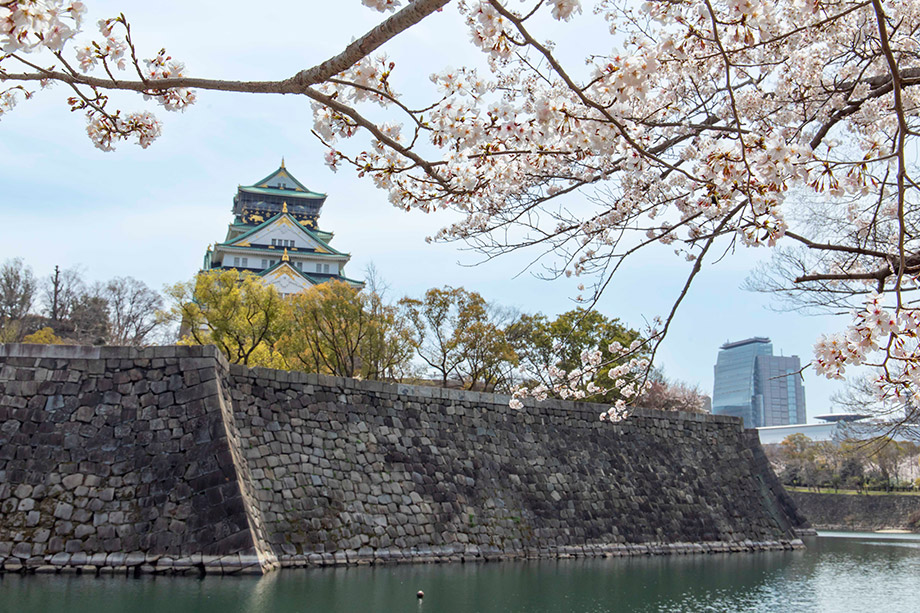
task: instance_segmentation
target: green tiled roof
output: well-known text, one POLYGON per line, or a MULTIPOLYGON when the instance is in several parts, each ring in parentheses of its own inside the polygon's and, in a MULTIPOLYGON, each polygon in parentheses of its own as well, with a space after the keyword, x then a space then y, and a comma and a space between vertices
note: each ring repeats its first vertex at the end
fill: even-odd
MULTIPOLYGON (((260 247, 246 246, 240 246, 229 243, 217 243, 214 248, 219 247, 235 249, 248 252, 264 254, 270 254, 280 258, 284 252, 284 247, 272 249, 260 247)), ((315 251, 310 251, 303 249, 294 250, 288 247, 288 252, 289 256, 302 255, 307 255, 311 257, 328 257, 337 259, 348 258, 348 254, 334 253, 326 253, 315 251)))
POLYGON ((322 239, 314 232, 300 224, 297 220, 286 213, 278 213, 261 224, 238 236, 231 241, 219 244, 225 246, 234 246, 234 243, 241 241, 270 224, 282 216, 286 216, 301 230, 333 255, 348 255, 337 251, 322 239))
POLYGON ((240 186, 240 190, 252 193, 260 193, 285 196, 291 195, 296 196, 314 198, 325 198, 326 194, 314 192, 305 186, 290 173, 284 166, 282 160, 282 165, 269 175, 251 186, 240 186), (293 183, 297 186, 294 190, 278 189, 269 187, 269 183, 278 177, 279 175, 293 183))
POLYGON ((238 189, 243 192, 270 195, 276 195, 284 197, 288 197, 294 199, 300 198, 315 199, 322 199, 326 197, 325 194, 308 191, 298 191, 265 187, 251 186, 240 186, 238 189))

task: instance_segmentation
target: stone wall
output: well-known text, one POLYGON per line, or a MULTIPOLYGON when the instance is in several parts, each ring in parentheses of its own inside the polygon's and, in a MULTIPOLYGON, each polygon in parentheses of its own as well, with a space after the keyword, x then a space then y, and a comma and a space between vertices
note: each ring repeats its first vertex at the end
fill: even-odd
POLYGON ((909 530, 920 533, 920 496, 900 495, 867 495, 831 494, 791 491, 790 494, 803 514, 815 528, 822 530, 871 531, 890 529, 909 530))
POLYGON ((166 568, 178 570, 207 567, 240 570, 270 566, 269 560, 260 561, 248 512, 220 404, 217 361, 210 347, 163 347, 140 351, 124 348, 60 347, 31 345, 0 346, 0 557, 10 569, 20 565, 48 570, 57 567, 160 570, 166 568))
POLYGON ((5 570, 151 572, 262 572, 280 566, 675 552, 738 551, 801 546, 794 531, 807 526, 771 471, 756 438, 732 418, 642 411, 617 426, 597 421, 601 406, 546 401, 516 412, 502 396, 230 366, 213 347, 106 348, 0 345, 0 568, 5 570))

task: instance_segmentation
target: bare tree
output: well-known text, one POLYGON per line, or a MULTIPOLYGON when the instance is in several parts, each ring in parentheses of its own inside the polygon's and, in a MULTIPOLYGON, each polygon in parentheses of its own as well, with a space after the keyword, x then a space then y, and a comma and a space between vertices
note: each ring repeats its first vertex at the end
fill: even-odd
POLYGON ((846 428, 849 437, 863 440, 878 437, 885 439, 896 434, 920 442, 920 410, 913 400, 899 401, 879 398, 872 380, 864 376, 856 376, 849 379, 844 390, 833 395, 831 399, 833 407, 844 412, 858 414, 873 418, 847 423, 846 428))
POLYGON ((139 280, 129 277, 116 277, 106 283, 100 295, 107 301, 108 325, 107 340, 109 344, 139 346, 145 345, 160 325, 160 320, 156 315, 163 306, 163 299, 158 293, 139 280))
POLYGON ((42 283, 42 299, 46 315, 55 323, 68 318, 75 302, 85 290, 85 286, 80 269, 76 267, 63 270, 56 264, 54 270, 42 283))
POLYGON ((66 327, 65 336, 77 343, 84 344, 102 345, 106 344, 109 325, 107 299, 103 296, 104 288, 101 284, 97 283, 78 295, 72 305, 69 318, 65 323, 66 327))

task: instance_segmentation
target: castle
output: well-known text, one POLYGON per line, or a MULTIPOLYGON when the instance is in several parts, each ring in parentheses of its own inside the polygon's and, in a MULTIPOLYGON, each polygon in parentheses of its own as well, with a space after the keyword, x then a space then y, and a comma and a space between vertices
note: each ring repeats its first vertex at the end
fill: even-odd
POLYGON ((351 255, 338 251, 329 245, 334 233, 318 229, 318 219, 327 195, 309 190, 287 170, 282 159, 280 167, 265 178, 250 186, 239 186, 233 201, 234 220, 228 227, 226 238, 207 250, 203 264, 203 271, 229 268, 255 273, 285 296, 303 291, 315 285, 331 280, 344 281, 356 287, 363 287, 363 282, 345 277, 344 268, 351 255))

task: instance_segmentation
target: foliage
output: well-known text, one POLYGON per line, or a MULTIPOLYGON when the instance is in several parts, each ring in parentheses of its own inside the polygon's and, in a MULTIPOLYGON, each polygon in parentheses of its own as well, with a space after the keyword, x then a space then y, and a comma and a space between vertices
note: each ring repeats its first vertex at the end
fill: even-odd
POLYGON ((465 388, 493 390, 499 384, 506 383, 511 375, 510 370, 518 359, 506 335, 504 320, 508 319, 508 314, 489 304, 479 293, 446 286, 429 289, 421 299, 404 298, 399 304, 413 331, 412 342, 417 356, 438 375, 442 385, 446 386, 452 377, 459 379, 465 388))
POLYGON ((167 288, 166 295, 174 301, 166 316, 171 320, 180 324, 183 331, 181 342, 191 344, 215 344, 231 362, 250 365, 275 366, 284 364, 284 360, 276 350, 275 344, 287 330, 286 306, 280 295, 273 287, 265 285, 255 274, 230 269, 202 272, 193 281, 176 284, 167 288))
MULTIPOLYGON (((627 346, 640 339, 640 332, 625 327, 615 318, 609 318, 595 310, 588 310, 580 307, 559 315, 551 320, 542 314, 524 315, 514 324, 516 341, 515 345, 520 361, 520 368, 525 380, 535 381, 553 397, 570 397, 555 382, 564 373, 570 373, 580 368, 584 361, 582 356, 597 351, 602 365, 593 378, 593 383, 605 391, 588 390, 585 385, 583 399, 598 402, 614 402, 621 398, 616 382, 610 378, 610 370, 623 363, 622 359, 611 351, 610 346, 615 343, 627 346)), ((646 352, 640 350, 639 356, 646 357, 646 352)))
POLYGON ((44 327, 33 333, 23 337, 22 342, 26 343, 55 345, 64 344, 64 340, 57 336, 52 328, 48 327, 44 327))
POLYGON ((768 452, 779 477, 785 484, 800 487, 891 491, 897 489, 916 489, 916 476, 920 459, 920 446, 909 442, 895 441, 887 437, 883 437, 866 441, 851 439, 839 441, 813 441, 803 434, 797 433, 787 437, 774 449, 768 452))
POLYGON ((6 260, 0 268, 0 325, 6 325, 10 322, 20 321, 30 312, 35 298, 36 288, 36 281, 30 267, 24 264, 21 258, 6 260))
POLYGON ((395 307, 385 305, 377 293, 361 291, 344 282, 331 281, 313 287, 290 298, 290 323, 278 346, 289 366, 313 372, 369 379, 397 379, 406 368, 411 352, 407 328, 398 318, 395 307))

